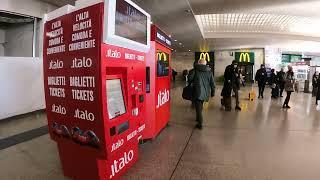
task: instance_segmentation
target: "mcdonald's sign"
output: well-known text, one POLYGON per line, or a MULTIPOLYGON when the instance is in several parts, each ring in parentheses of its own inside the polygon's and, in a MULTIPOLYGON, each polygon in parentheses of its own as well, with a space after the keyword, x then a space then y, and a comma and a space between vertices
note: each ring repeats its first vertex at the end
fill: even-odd
POLYGON ((207 61, 208 65, 209 64, 214 62, 214 52, 195 52, 195 60, 196 62, 200 59, 202 58, 207 61))
POLYGON ((168 59, 167 54, 163 52, 157 52, 157 60, 161 61, 165 61, 165 63, 168 59))
POLYGON ((249 63, 254 64, 254 53, 252 52, 235 52, 235 60, 240 63, 249 63))

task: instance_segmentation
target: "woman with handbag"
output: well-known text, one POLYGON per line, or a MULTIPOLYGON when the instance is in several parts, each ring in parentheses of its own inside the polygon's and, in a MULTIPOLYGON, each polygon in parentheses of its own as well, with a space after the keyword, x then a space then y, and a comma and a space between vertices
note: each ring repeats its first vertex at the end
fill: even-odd
POLYGON ((294 86, 295 82, 294 75, 293 71, 292 66, 288 65, 288 70, 285 75, 285 89, 287 93, 287 95, 283 105, 283 108, 290 108, 290 106, 288 104, 290 100, 291 94, 293 91, 294 93, 294 86))
POLYGON ((215 84, 213 79, 213 75, 211 70, 210 67, 206 66, 206 60, 202 59, 201 58, 195 66, 193 73, 189 75, 189 78, 193 85, 193 100, 195 104, 196 114, 196 119, 197 123, 196 128, 201 129, 202 129, 203 117, 202 115, 203 105, 204 102, 208 102, 210 96, 213 97, 215 93, 215 84))

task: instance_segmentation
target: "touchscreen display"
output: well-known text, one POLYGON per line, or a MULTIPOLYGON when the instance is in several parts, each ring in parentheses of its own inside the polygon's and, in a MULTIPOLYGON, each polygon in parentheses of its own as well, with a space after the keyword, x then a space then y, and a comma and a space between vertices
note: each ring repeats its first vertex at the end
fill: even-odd
POLYGON ((146 45, 147 43, 147 16, 142 13, 124 0, 117 0, 116 3, 115 25, 115 35, 129 39, 146 45))
POLYGON ((112 119, 116 117, 126 113, 126 110, 123 95, 121 83, 121 80, 119 79, 113 79, 111 80, 106 80, 106 90, 107 104, 109 119, 112 119))

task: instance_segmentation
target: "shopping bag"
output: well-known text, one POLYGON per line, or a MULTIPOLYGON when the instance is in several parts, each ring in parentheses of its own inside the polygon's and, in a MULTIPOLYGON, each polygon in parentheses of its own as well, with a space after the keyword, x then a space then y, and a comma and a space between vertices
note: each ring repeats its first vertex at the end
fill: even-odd
POLYGON ((192 101, 193 93, 193 86, 191 85, 189 85, 183 88, 182 97, 183 99, 192 101))

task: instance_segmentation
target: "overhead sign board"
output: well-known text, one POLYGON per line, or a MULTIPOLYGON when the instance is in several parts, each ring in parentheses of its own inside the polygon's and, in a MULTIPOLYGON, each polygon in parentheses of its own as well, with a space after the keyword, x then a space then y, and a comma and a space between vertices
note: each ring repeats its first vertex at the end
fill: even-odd
POLYGON ((254 64, 254 53, 252 52, 235 52, 235 60, 240 63, 249 63, 254 64))

